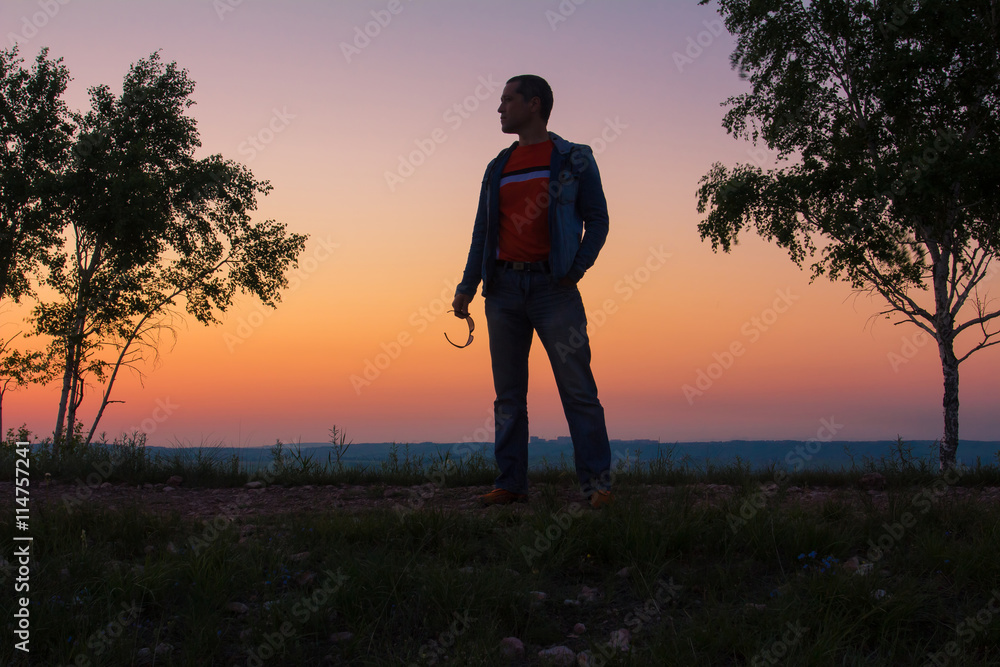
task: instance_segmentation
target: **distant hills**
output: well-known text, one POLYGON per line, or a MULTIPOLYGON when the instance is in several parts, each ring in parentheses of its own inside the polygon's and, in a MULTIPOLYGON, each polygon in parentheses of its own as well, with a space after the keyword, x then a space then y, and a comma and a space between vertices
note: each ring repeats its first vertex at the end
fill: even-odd
MULTIPOLYGON (((898 445, 893 441, 832 441, 828 442, 787 440, 765 441, 740 440, 707 442, 662 443, 655 440, 611 440, 612 466, 622 459, 630 462, 655 460, 659 456, 668 457, 678 465, 684 462, 701 469, 710 464, 722 466, 732 464, 738 459, 756 469, 772 465, 790 471, 821 468, 850 469, 853 463, 860 468, 866 459, 891 459, 898 445)), ((376 465, 390 457, 394 448, 401 463, 407 454, 411 459, 422 459, 425 465, 447 456, 453 459, 462 459, 480 451, 492 461, 494 443, 448 443, 420 442, 416 443, 352 443, 341 459, 347 465, 376 465)), ((569 437, 552 440, 533 438, 529 446, 529 466, 536 467, 547 464, 559 465, 562 458, 572 468, 573 448, 569 437)), ((978 460, 984 465, 997 465, 1000 441, 962 441, 958 449, 958 462, 974 466, 978 460)), ((228 458, 235 453, 247 467, 254 468, 271 463, 271 447, 214 447, 203 450, 203 454, 228 458)), ((320 463, 335 459, 332 447, 327 443, 296 443, 284 445, 286 451, 298 452, 320 463)), ((928 440, 905 442, 912 457, 937 463, 937 443, 928 440)), ((166 455, 187 451, 186 448, 147 446, 149 451, 166 455)))

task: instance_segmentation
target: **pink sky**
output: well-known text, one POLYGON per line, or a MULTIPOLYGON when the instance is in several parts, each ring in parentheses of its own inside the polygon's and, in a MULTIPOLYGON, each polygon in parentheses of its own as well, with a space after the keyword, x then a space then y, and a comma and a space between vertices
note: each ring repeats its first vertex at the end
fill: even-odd
MULTIPOLYGON (((5 0, 0 13, 5 45, 15 36, 27 61, 46 45, 74 76, 66 99, 72 108, 87 107, 86 88, 104 82, 118 90, 130 64, 154 51, 190 71, 203 150, 242 161, 275 188, 258 212, 311 237, 292 285, 275 312, 244 298, 213 328, 184 323, 143 379, 123 376, 99 429, 112 434, 145 427, 153 444, 269 444, 275 441, 322 441, 334 423, 356 441, 491 440, 492 381, 481 295, 470 306, 478 330, 472 347, 457 351, 442 336, 462 337, 465 325, 444 314, 465 261, 483 168, 512 138, 500 132, 496 108, 502 83, 514 74, 537 73, 549 79, 556 99, 549 128, 566 139, 593 145, 609 201, 611 232, 597 263, 579 285, 589 312, 595 371, 612 438, 658 438, 664 441, 813 438, 825 419, 841 424, 837 439, 933 439, 940 436, 942 378, 935 346, 917 336, 915 327, 874 319, 882 302, 853 294, 847 284, 813 283, 778 249, 748 236, 731 255, 717 255, 697 237, 696 184, 713 162, 750 161, 749 146, 729 137, 721 126, 721 101, 748 88, 727 63, 733 43, 711 8, 690 3, 600 2, 285 2, 218 0, 147 2, 5 0)), ((999 350, 983 351, 962 366, 962 438, 1000 439, 995 398, 999 350)), ((533 436, 554 437, 568 433, 546 357, 537 339, 532 354, 529 411, 533 436)), ((24 422, 37 433, 51 433, 59 395, 55 384, 7 395, 4 427, 24 422)), ((18 309, 8 309, 0 323, 6 336, 23 327, 18 309)), ((84 422, 93 418, 99 393, 94 389, 81 408, 84 422)))

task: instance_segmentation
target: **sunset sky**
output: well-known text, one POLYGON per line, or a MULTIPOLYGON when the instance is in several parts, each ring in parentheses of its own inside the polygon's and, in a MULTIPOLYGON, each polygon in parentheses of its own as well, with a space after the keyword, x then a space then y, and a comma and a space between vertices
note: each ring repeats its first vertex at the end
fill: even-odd
MULTIPOLYGON (((482 295, 469 308, 478 328, 471 347, 456 350, 443 338, 464 339, 467 325, 446 313, 465 262, 482 175, 487 162, 515 138, 501 133, 496 110, 504 81, 515 74, 538 73, 551 83, 555 100, 549 130, 594 148, 609 205, 610 233, 596 264, 579 283, 590 318, 594 370, 612 439, 659 438, 662 442, 743 439, 810 439, 832 420, 838 440, 933 439, 942 435, 942 377, 936 346, 914 327, 875 317, 883 303, 840 283, 810 280, 782 251, 748 235, 731 255, 717 254, 697 236, 696 185, 715 161, 730 165, 773 157, 729 136, 722 127, 723 100, 750 88, 728 64, 734 41, 724 30, 712 5, 638 0, 440 1, 90 0, 4 0, 0 13, 5 48, 15 37, 27 62, 47 45, 74 77, 65 97, 71 109, 88 108, 87 87, 108 83, 117 93, 130 64, 159 50, 164 61, 177 61, 197 84, 192 98, 204 156, 217 153, 242 162, 274 187, 257 212, 311 238, 276 311, 244 298, 215 327, 183 322, 142 379, 124 374, 99 429, 110 434, 144 428, 151 444, 268 444, 323 441, 334 423, 355 442, 492 441, 492 380, 482 295)), ((1000 440, 996 395, 1000 348, 976 354, 961 367, 961 435, 963 439, 1000 440)), ((550 438, 568 433, 547 359, 537 337, 532 349, 529 412, 532 435, 550 438)), ((3 428, 24 422, 39 435, 53 432, 59 388, 55 384, 7 394, 3 428)), ((0 322, 5 339, 24 327, 21 310, 6 308, 0 322)), ((100 400, 95 386, 80 408, 88 428, 100 400)), ((996 271, 988 286, 1000 292, 996 271)), ((975 341, 958 339, 963 351, 975 341)))

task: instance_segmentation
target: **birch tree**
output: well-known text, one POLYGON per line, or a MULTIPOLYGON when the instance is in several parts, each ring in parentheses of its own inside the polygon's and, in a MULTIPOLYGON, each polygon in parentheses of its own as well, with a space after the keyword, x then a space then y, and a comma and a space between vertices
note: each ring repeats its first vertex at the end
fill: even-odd
POLYGON ((925 331, 936 341, 942 367, 944 427, 939 449, 941 470, 955 466, 959 439, 959 367, 974 354, 1000 342, 997 325, 1000 312, 983 287, 1000 247, 1000 40, 1000 2, 996 0, 945 1, 881 0, 719 0, 719 11, 728 30, 738 39, 730 61, 751 83, 752 91, 729 98, 723 124, 732 136, 753 142, 778 165, 764 170, 766 160, 730 168, 718 163, 702 178, 698 192, 699 232, 717 250, 730 251, 741 233, 749 229, 786 250, 798 266, 808 261, 814 279, 823 274, 879 296, 886 306, 879 314, 925 331))

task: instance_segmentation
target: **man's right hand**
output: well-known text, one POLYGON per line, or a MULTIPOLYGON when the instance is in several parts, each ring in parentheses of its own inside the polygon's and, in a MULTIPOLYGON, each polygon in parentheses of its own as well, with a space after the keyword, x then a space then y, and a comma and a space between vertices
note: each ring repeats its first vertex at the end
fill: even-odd
POLYGON ((456 317, 464 319, 469 315, 468 307, 473 297, 465 294, 459 293, 454 298, 452 305, 456 317))

